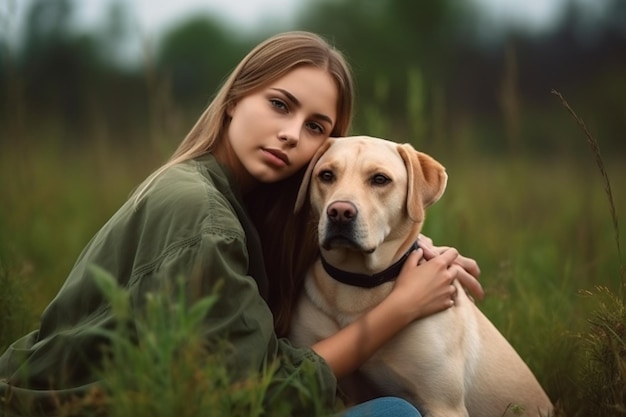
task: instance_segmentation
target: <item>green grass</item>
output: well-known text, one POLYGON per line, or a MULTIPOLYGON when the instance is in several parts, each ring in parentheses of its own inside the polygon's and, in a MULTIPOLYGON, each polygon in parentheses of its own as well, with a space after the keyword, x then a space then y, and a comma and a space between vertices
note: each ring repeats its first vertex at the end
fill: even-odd
MULTIPOLYGON (((486 157, 479 154, 449 150, 445 155, 432 154, 446 165, 450 177, 448 188, 441 201, 430 209, 424 230, 436 243, 456 246, 463 254, 477 259, 482 271, 481 280, 487 296, 478 305, 507 338, 534 371, 550 396, 559 406, 559 413, 570 416, 624 414, 624 345, 624 309, 620 287, 622 283, 613 222, 602 177, 593 163, 593 157, 533 158, 486 157)), ((164 156, 141 149, 113 149, 109 147, 62 149, 51 139, 26 152, 22 145, 4 147, 0 151, 0 273, 0 349, 34 327, 40 313, 59 288, 77 256, 92 235, 113 213, 140 181, 163 161, 164 156)), ((120 408, 115 415, 155 415, 146 404, 140 408, 141 391, 128 389, 135 381, 120 374, 113 391, 120 408)), ((612 180, 616 218, 624 219, 626 204, 626 167, 620 160, 604 160, 608 175, 612 180)), ((163 409, 195 401, 198 391, 188 393, 178 390, 158 393, 163 409)), ((250 382, 256 390, 243 392, 247 404, 254 404, 254 396, 262 393, 268 379, 250 382)), ((229 392, 235 388, 219 383, 224 376, 216 374, 218 385, 229 392)), ((215 385, 198 385, 199 389, 216 390, 215 385)), ((184 387, 191 389, 195 384, 191 378, 184 387)), ((140 360, 129 361, 142 368, 140 360)), ((145 368, 131 372, 140 375, 145 368)))
MULTIPOLYGON (((88 397, 79 402, 77 409, 81 411, 87 406, 97 410, 102 405, 106 405, 107 415, 119 417, 149 416, 178 417, 208 415, 242 417, 309 415, 323 415, 323 407, 311 397, 311 391, 298 384, 300 378, 284 379, 276 377, 274 364, 268 364, 262 372, 242 381, 232 382, 224 365, 229 345, 223 341, 215 341, 211 346, 212 355, 206 356, 207 341, 203 339, 202 322, 217 300, 218 294, 201 299, 189 306, 185 299, 184 282, 180 280, 177 300, 173 301, 166 296, 155 294, 149 295, 142 318, 130 317, 131 305, 129 292, 118 287, 114 278, 101 269, 96 276, 100 285, 114 307, 114 312, 120 323, 118 330, 103 335, 112 340, 111 348, 112 358, 106 362, 102 374, 104 392, 88 397), (135 330, 129 335, 128 327, 121 324, 132 318, 135 330)), ((312 369, 306 369, 301 378, 314 386, 315 375, 312 369)))

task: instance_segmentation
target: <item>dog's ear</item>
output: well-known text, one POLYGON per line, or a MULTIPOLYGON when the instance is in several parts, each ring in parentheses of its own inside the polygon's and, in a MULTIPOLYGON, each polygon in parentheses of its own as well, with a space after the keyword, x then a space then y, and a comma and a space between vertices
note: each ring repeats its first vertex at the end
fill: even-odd
POLYGON ((414 221, 423 221, 423 210, 436 202, 444 193, 447 183, 447 174, 444 167, 432 157, 424 153, 416 151, 410 144, 398 144, 398 151, 404 162, 407 170, 408 177, 407 210, 410 218, 414 221))
POLYGON ((311 160, 308 165, 301 184, 298 192, 294 208, 294 213, 298 213, 304 204, 306 200, 307 196, 312 173, 313 169, 317 162, 326 151, 332 144, 336 139, 334 138, 329 138, 316 152, 311 160))

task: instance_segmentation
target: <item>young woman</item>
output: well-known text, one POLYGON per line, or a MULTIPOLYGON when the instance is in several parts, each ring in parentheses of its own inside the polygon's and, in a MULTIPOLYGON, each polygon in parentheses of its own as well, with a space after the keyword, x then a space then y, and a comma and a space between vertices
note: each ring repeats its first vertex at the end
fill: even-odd
MULTIPOLYGON (((167 292, 176 278, 184 277, 192 300, 211 294, 220 281, 219 299, 205 319, 205 339, 225 338, 232 347, 226 365, 234 382, 261 370, 265 363, 278 363, 277 376, 292 376, 305 366, 314 368, 320 401, 331 406, 334 402, 337 379, 355 370, 379 347, 410 322, 451 306, 453 294, 452 279, 459 278, 476 296, 482 296, 476 263, 450 248, 435 249, 428 239, 409 257, 390 296, 360 320, 309 349, 294 349, 282 336, 286 333, 305 270, 317 254, 315 236, 305 212, 293 215, 295 197, 303 172, 316 150, 330 136, 346 136, 351 121, 353 102, 353 82, 343 56, 316 35, 304 32, 290 32, 274 36, 258 45, 240 62, 168 162, 147 179, 86 246, 61 289, 43 313, 39 329, 16 341, 0 358, 0 410, 28 403, 43 411, 66 396, 85 393, 98 382, 93 370, 101 361, 106 340, 88 330, 95 328, 114 329, 115 323, 109 304, 95 285, 90 265, 96 265, 112 274, 130 292, 134 311, 140 312, 148 292, 167 292), (422 257, 433 259, 421 263, 422 257)), ((395 415, 420 415, 414 408, 396 399, 379 399, 349 411, 353 415, 383 415, 376 412, 396 407, 395 415)))

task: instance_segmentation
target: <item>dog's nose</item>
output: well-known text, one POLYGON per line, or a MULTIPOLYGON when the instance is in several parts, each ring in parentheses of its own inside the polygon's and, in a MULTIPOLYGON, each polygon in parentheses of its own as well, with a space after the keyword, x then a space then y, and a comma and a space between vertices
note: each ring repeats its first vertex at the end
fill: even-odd
POLYGON ((327 209, 327 215, 330 221, 341 224, 349 223, 356 217, 358 212, 356 206, 350 202, 342 201, 338 201, 329 205, 327 209))

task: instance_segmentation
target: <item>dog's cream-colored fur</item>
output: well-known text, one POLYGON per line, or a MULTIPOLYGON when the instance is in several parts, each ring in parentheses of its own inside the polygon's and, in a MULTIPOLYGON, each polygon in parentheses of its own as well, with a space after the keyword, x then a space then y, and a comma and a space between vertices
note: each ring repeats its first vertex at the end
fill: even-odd
MULTIPOLYGON (((551 402, 531 371, 509 343, 477 307, 457 281, 457 294, 452 308, 416 321, 402 331, 382 348, 354 375, 339 382, 350 402, 359 402, 375 396, 390 395, 403 397, 415 404, 423 415, 432 417, 463 416, 481 417, 524 416, 547 416, 552 410, 551 402)), ((308 196, 312 210, 317 217, 321 253, 330 264, 340 269, 365 274, 373 274, 385 269, 399 259, 417 239, 424 220, 425 208, 437 201, 446 189, 447 176, 444 167, 430 156, 417 151, 410 145, 369 137, 332 139, 318 152, 309 166, 296 203, 296 210, 302 209, 308 196), (345 208, 347 204, 354 209, 354 217, 348 221, 349 227, 334 228, 331 212, 345 208)), ((327 275, 319 259, 311 267, 306 277, 304 290, 294 316, 290 338, 296 345, 309 346, 331 335, 357 318, 388 295, 393 285, 393 281, 370 289, 340 283, 327 275)))

